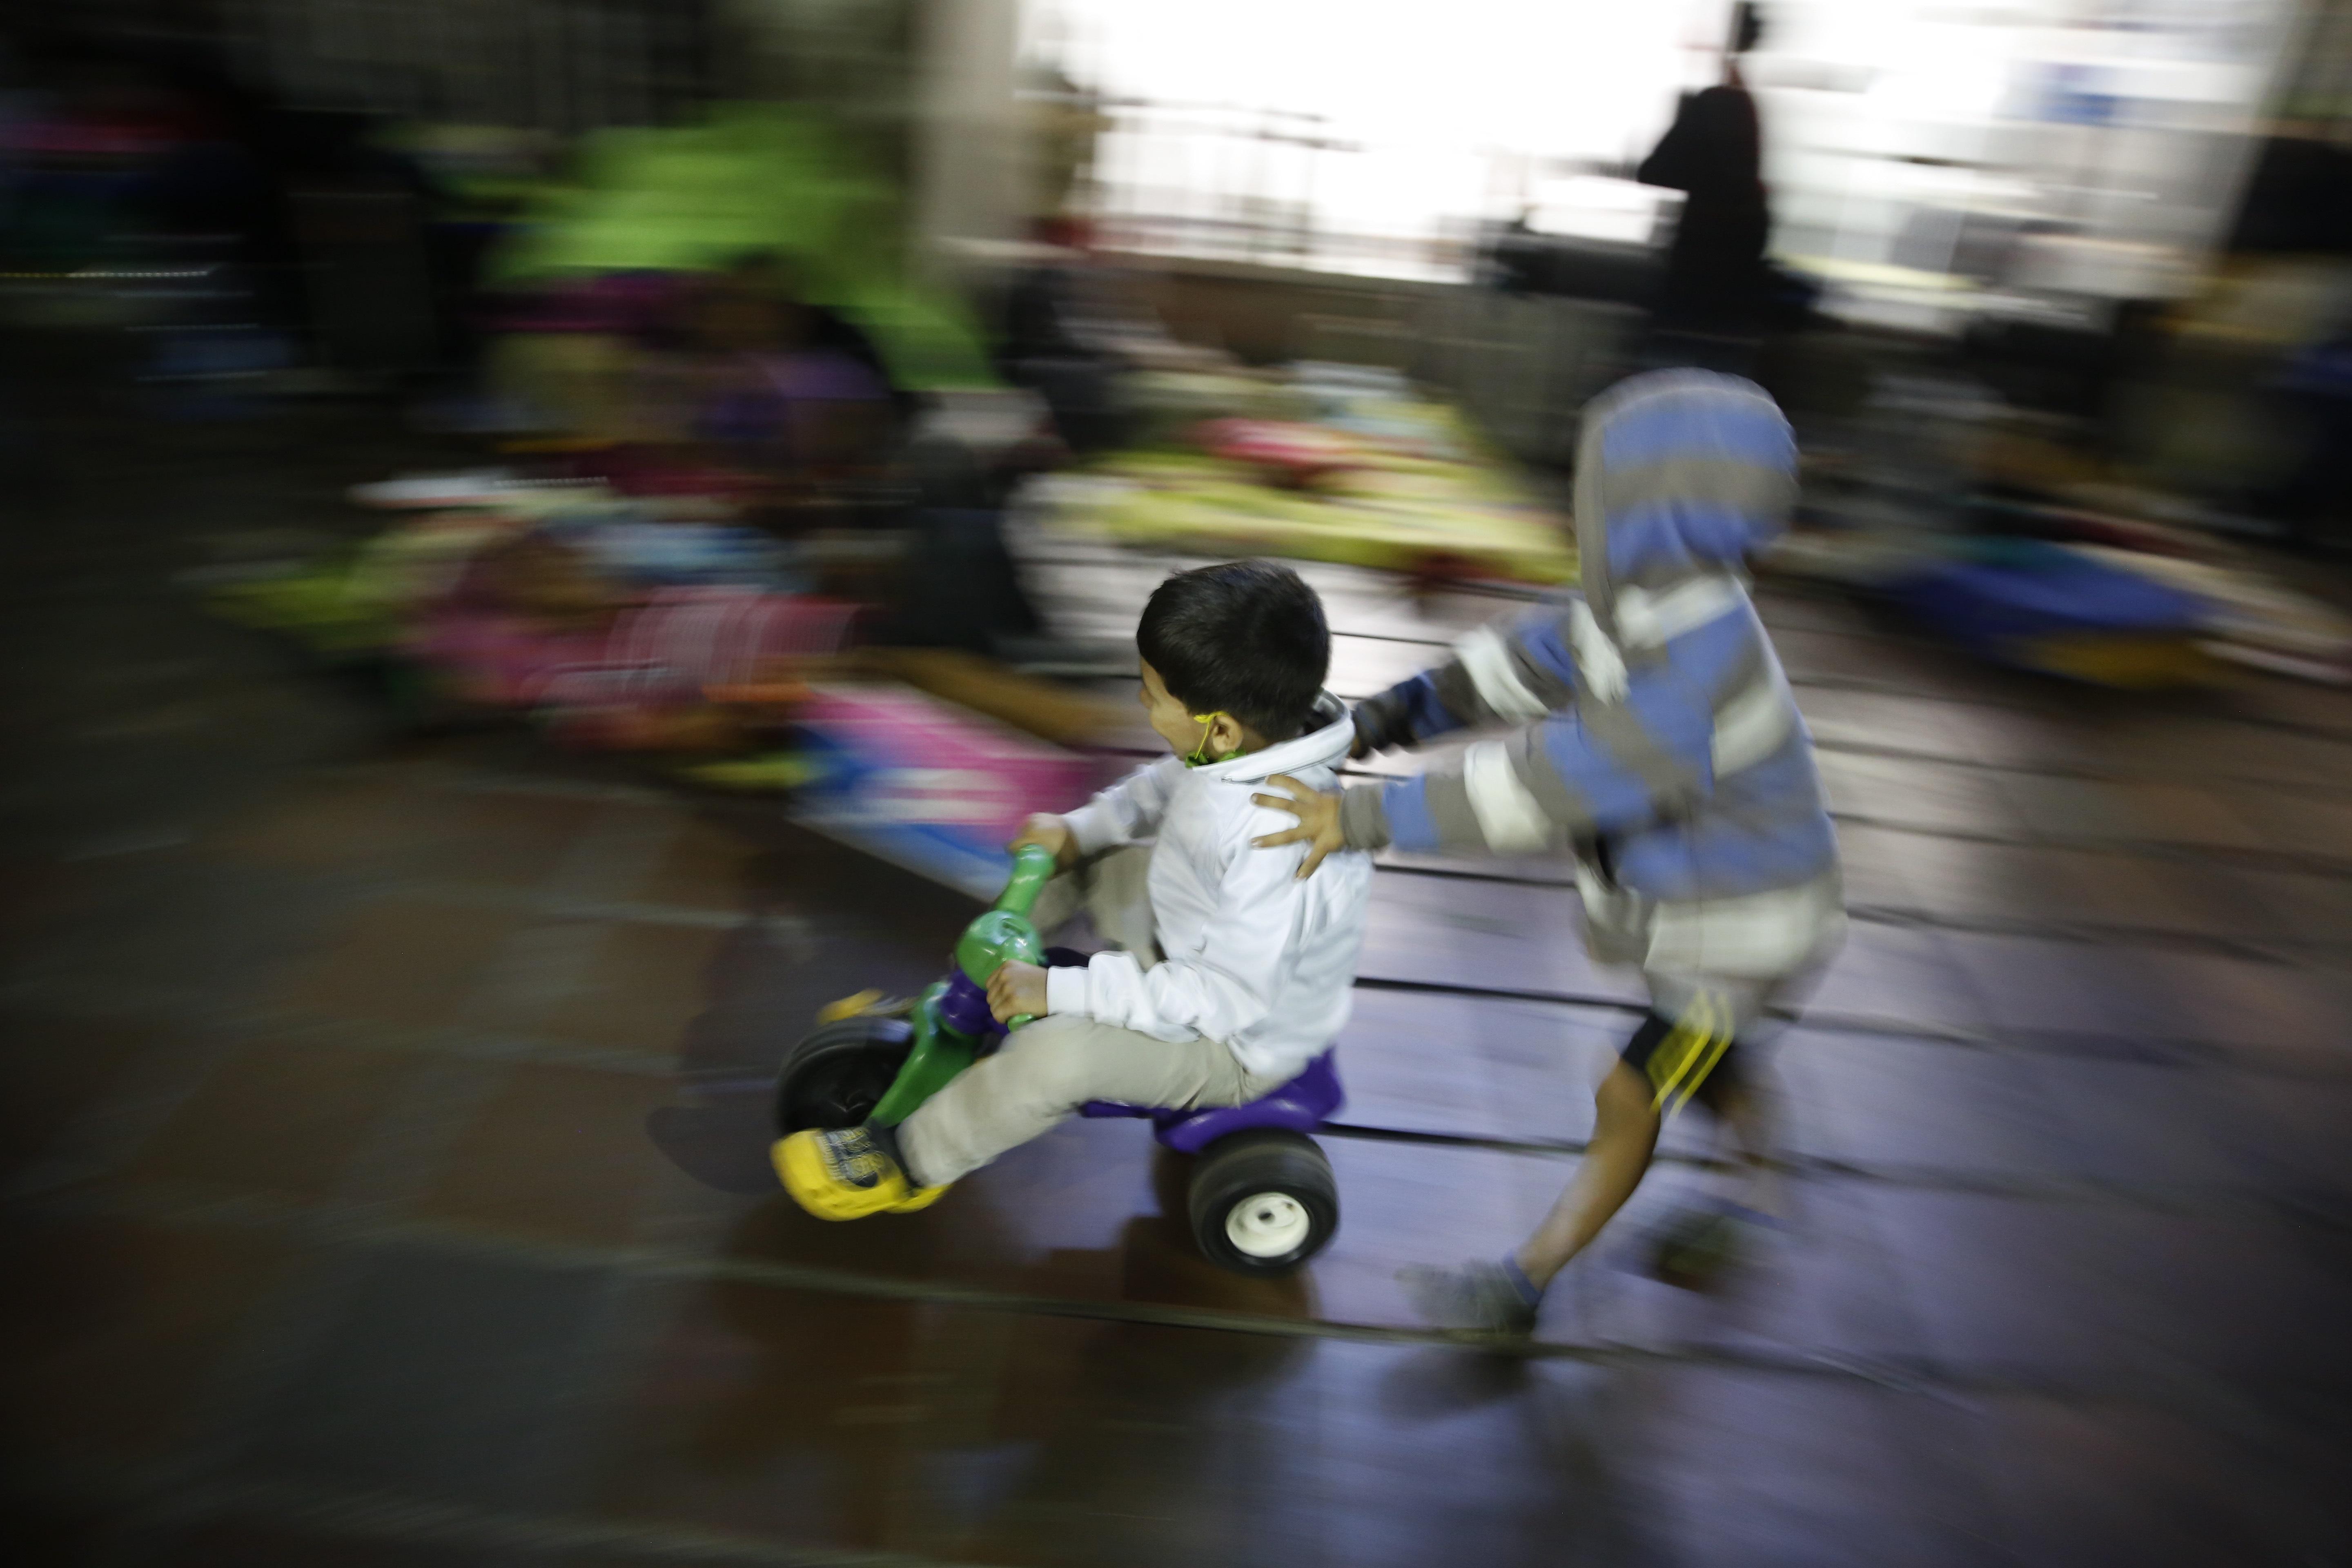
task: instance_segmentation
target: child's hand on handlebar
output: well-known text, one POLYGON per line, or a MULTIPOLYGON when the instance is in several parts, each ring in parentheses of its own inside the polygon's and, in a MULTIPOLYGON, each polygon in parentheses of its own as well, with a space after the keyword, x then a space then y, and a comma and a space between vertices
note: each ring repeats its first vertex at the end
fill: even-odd
POLYGON ((1340 820, 1340 795, 1315 791, 1292 776, 1277 774, 1267 781, 1286 791, 1285 795, 1256 794, 1252 798, 1255 804, 1290 813, 1300 819, 1297 827, 1252 839, 1255 847, 1273 847, 1296 842, 1307 842, 1310 847, 1296 875, 1302 879, 1313 874, 1326 856, 1345 847, 1340 820))
POLYGON ((986 984, 992 1015, 1002 1024, 1020 1016, 1042 1016, 1047 1012, 1047 990, 1046 969, 1038 965, 1009 959, 1001 964, 986 984))
POLYGON ((1067 871, 1078 858, 1078 848, 1075 835, 1061 816, 1049 814, 1035 814, 1028 817, 1022 830, 1007 845, 1008 851, 1016 853, 1024 847, 1034 845, 1047 848, 1054 855, 1057 869, 1067 871))

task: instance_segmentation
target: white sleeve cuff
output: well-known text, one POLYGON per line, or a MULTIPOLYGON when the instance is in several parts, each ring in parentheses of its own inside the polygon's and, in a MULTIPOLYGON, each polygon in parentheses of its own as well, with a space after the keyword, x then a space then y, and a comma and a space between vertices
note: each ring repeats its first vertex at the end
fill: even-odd
POLYGON ((1089 972, 1085 966, 1049 966, 1046 976, 1048 1015, 1085 1014, 1087 1008, 1089 972))

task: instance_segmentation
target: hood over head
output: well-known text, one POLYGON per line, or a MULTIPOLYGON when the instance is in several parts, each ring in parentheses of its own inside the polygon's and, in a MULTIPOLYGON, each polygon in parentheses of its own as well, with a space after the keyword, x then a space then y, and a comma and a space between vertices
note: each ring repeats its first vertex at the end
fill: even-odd
POLYGON ((1796 446, 1787 419, 1763 389, 1741 378, 1699 370, 1669 370, 1633 375, 1587 405, 1580 443, 1574 503, 1585 597, 1604 626, 1612 626, 1615 597, 1629 585, 1656 591, 1691 578, 1732 571, 1782 531, 1796 497, 1796 446))

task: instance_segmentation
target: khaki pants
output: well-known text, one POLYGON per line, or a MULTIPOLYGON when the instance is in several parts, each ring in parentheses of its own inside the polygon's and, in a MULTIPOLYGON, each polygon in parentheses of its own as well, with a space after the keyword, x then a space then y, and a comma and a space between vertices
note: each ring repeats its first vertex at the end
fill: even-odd
MULTIPOLYGON (((898 1131, 910 1178, 921 1186, 950 1182, 1043 1133, 1092 1100, 1173 1108, 1231 1106, 1261 1098, 1281 1085, 1248 1072, 1226 1046, 1206 1038, 1171 1042, 1076 1016, 1049 1016, 1012 1033, 998 1051, 963 1072, 908 1117, 898 1131)), ((1038 930, 1053 931, 1083 907, 1101 937, 1136 955, 1147 969, 1160 961, 1144 882, 1149 849, 1132 847, 1109 852, 1050 884, 1037 901, 1038 930)))

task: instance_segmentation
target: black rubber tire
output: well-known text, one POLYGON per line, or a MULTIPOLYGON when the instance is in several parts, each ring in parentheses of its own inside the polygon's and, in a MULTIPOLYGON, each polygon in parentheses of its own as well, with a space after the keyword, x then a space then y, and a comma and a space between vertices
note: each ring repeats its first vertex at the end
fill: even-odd
POLYGON ((774 1105, 774 1120, 780 1136, 808 1129, 832 1129, 861 1125, 891 1085, 912 1047, 912 1027, 905 1017, 858 1016, 825 1025, 800 1041, 789 1052, 778 1074, 774 1105))
POLYGON ((1303 1264, 1327 1245, 1339 1227, 1339 1209, 1336 1182, 1327 1157, 1313 1140, 1299 1133, 1275 1129, 1234 1133, 1200 1152, 1189 1184, 1188 1206, 1193 1235, 1203 1255, 1222 1268, 1244 1275, 1266 1276, 1286 1273, 1303 1264), (1307 1210, 1307 1230, 1297 1245, 1275 1257, 1255 1256, 1237 1246, 1228 1231, 1228 1220, 1236 1208, 1268 1193, 1285 1194, 1307 1210))

